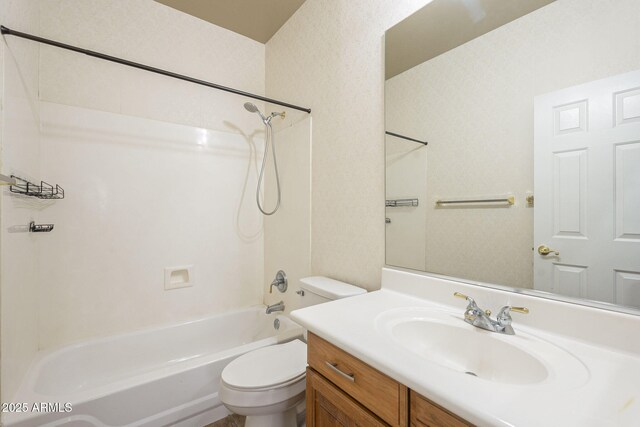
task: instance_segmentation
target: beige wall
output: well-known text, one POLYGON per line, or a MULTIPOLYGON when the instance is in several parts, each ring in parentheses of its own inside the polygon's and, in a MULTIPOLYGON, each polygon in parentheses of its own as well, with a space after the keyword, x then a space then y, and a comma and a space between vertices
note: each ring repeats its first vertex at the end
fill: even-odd
MULTIPOLYGON (((12 196, 7 187, 1 187, 0 261, 0 402, 10 402, 37 349, 38 332, 37 327, 37 254, 36 239, 28 233, 16 232, 16 227, 27 225, 31 220, 38 220, 44 203, 12 196)), ((38 88, 38 46, 26 41, 5 37, 0 42, 0 80, 3 86, 0 92, 2 112, 0 142, 2 148, 1 173, 8 175, 13 173, 30 178, 38 177, 39 155, 38 112, 37 98, 38 88)), ((33 0, 0 1, 0 22, 9 28, 38 32, 38 1, 33 0)))
MULTIPOLYGON (((128 59, 133 61, 256 93, 264 93, 264 45, 240 35, 150 0, 41 0, 41 18, 40 33, 45 37, 128 59)), ((258 121, 242 107, 243 99, 235 95, 51 47, 43 46, 41 52, 40 100, 193 126, 226 131, 250 133, 261 128, 258 121)))
POLYGON ((311 239, 311 272, 345 281, 370 289, 379 289, 381 269, 384 263, 384 197, 383 36, 385 30, 428 2, 424 0, 351 0, 347 1, 325 0, 308 0, 266 45, 266 94, 313 108, 313 125, 311 239))
POLYGON ((533 190, 533 98, 537 95, 640 68, 640 3, 635 0, 560 0, 386 81, 387 123, 389 128, 429 140, 427 176, 428 191, 426 221, 426 271, 511 286, 531 288, 533 284, 532 254, 533 240, 533 210, 526 205, 525 196, 533 190), (435 209, 435 201, 439 198, 498 195, 515 194, 516 205, 509 208, 461 208, 435 209))

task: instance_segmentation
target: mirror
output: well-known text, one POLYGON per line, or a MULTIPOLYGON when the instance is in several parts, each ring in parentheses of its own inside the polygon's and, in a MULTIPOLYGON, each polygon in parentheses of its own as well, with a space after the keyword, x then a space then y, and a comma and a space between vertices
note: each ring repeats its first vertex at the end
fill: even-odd
POLYGON ((386 222, 386 264, 443 275, 482 285, 504 287, 533 294, 637 313, 640 306, 640 3, 636 0, 599 1, 595 0, 524 0, 516 2, 497 0, 434 0, 385 33, 386 222))

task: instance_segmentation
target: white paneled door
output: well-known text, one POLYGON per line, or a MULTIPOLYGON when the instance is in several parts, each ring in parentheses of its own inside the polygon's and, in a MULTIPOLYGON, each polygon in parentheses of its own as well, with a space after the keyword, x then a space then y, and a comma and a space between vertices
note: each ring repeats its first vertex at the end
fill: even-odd
POLYGON ((554 293, 636 307, 640 307, 640 70, 535 97, 534 106, 534 171, 535 195, 534 228, 534 288, 554 293), (539 246, 546 246, 550 252, 544 256, 545 248, 539 246))

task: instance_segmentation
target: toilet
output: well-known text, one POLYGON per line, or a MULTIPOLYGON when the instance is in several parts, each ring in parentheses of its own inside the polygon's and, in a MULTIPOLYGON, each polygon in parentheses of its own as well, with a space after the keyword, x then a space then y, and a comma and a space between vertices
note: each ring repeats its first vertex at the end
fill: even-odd
MULTIPOLYGON (((307 346, 303 341, 296 339, 289 342, 261 348, 247 353, 237 358, 226 366, 221 374, 220 394, 222 402, 229 410, 237 414, 246 416, 245 427, 297 427, 297 409, 305 400, 305 374, 307 363, 307 346)), ((300 279, 301 299, 300 308, 366 293, 364 289, 322 276, 315 276, 300 279)))

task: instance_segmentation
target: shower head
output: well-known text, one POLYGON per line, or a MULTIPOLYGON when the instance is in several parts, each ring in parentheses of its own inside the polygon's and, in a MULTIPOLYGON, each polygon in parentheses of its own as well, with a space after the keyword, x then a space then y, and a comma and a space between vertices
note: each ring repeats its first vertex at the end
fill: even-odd
POLYGON ((248 111, 252 113, 257 113, 265 124, 267 124, 270 120, 261 113, 256 105, 250 102, 246 102, 245 104, 244 102, 244 108, 248 111))
POLYGON ((285 118, 285 112, 278 113, 273 111, 270 115, 266 116, 262 113, 260 111, 255 104, 254 104, 250 102, 246 102, 245 104, 244 102, 244 108, 248 111, 250 112, 259 114, 265 125, 270 123, 270 122, 274 117, 279 116, 283 119, 285 118))
POLYGON ((244 108, 248 111, 254 113, 259 111, 256 105, 250 102, 246 102, 244 105, 244 108))

